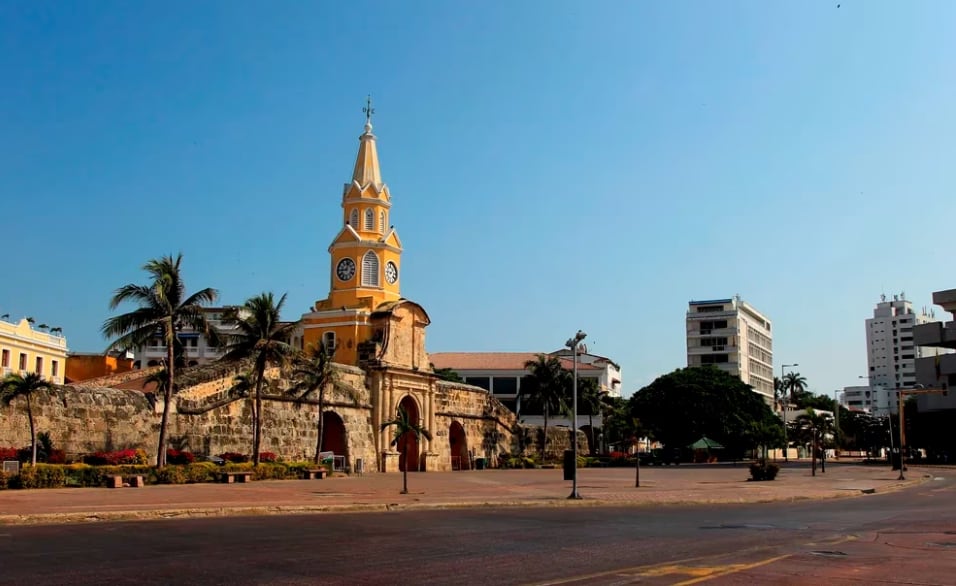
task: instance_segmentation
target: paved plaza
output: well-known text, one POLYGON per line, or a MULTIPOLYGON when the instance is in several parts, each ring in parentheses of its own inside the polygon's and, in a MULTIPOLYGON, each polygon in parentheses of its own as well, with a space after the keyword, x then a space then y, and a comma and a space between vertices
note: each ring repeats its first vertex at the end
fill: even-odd
POLYGON ((898 474, 887 467, 830 464, 825 474, 810 475, 809 463, 800 462, 784 467, 774 482, 750 482, 747 464, 640 468, 640 488, 636 487, 634 468, 588 468, 579 470, 579 500, 567 500, 571 486, 560 469, 514 470, 484 470, 412 473, 408 477, 409 494, 401 494, 402 474, 367 474, 360 476, 339 476, 318 480, 262 481, 240 484, 153 485, 140 488, 82 488, 0 491, 0 524, 77 522, 107 520, 169 518, 201 516, 321 513, 491 506, 647 506, 771 502, 854 497, 884 492, 916 484, 933 475, 953 475, 953 469, 909 468, 906 481, 897 481, 898 474))

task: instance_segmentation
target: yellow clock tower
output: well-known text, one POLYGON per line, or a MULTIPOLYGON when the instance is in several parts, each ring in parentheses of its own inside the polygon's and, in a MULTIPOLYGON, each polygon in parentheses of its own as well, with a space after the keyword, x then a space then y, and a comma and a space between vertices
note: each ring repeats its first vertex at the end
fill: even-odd
POLYGON ((315 302, 311 312, 302 316, 303 344, 317 346, 320 341, 334 350, 334 361, 346 364, 358 364, 358 345, 373 338, 370 316, 382 304, 400 300, 400 276, 402 245, 397 233, 389 223, 391 200, 388 187, 382 182, 375 137, 372 133, 371 117, 374 112, 369 101, 365 109, 366 121, 364 132, 359 138, 360 143, 351 181, 344 186, 342 201, 342 228, 329 247, 331 257, 329 298, 315 302))

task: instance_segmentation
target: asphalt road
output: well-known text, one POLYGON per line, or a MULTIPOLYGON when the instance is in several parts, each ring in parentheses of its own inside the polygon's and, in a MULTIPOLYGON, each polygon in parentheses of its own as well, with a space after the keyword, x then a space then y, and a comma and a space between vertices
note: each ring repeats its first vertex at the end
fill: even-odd
POLYGON ((0 584, 402 584, 696 584, 802 584, 825 581, 830 586, 845 584, 956 584, 956 481, 939 478, 905 491, 829 501, 708 507, 477 509, 200 519, 49 526, 0 526, 0 584))

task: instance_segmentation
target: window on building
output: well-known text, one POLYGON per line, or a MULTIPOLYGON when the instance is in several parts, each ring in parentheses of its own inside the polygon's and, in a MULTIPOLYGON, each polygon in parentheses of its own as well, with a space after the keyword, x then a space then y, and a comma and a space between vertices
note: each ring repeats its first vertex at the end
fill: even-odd
POLYGON ((2 367, 9 368, 10 364, 10 351, 5 348, 2 352, 2 367))
POLYGON ((386 215, 384 211, 381 211, 379 215, 379 233, 384 234, 386 226, 386 215))
POLYGON ((26 370, 27 368, 27 355, 22 352, 20 354, 20 370, 26 370))
POLYGON ((324 345, 326 352, 333 352, 336 347, 336 336, 335 332, 329 331, 323 333, 322 345, 324 345))
POLYGON ((35 371, 38 375, 43 373, 43 358, 38 356, 35 360, 35 371))
POLYGON ((51 363, 51 376, 53 377, 57 377, 58 375, 58 361, 56 360, 52 360, 51 363))
POLYGON ((490 390, 490 382, 489 377, 485 376, 486 377, 464 377, 465 383, 471 385, 476 386, 482 388, 486 390, 490 390))
POLYGON ((513 395, 517 393, 517 383, 518 379, 515 377, 499 377, 495 376, 493 382, 493 391, 495 395, 513 395))
POLYGON ((379 286, 379 259, 373 251, 369 251, 363 256, 362 265, 362 274, 361 281, 363 286, 379 286))
POLYGON ((349 223, 352 227, 357 229, 359 226, 359 213, 358 209, 352 209, 350 216, 350 221, 349 223))
POLYGON ((704 364, 729 363, 729 354, 713 354, 711 355, 705 355, 701 356, 701 363, 704 364))
POLYGON ((374 231, 374 211, 370 208, 365 210, 365 216, 364 229, 367 231, 374 231))

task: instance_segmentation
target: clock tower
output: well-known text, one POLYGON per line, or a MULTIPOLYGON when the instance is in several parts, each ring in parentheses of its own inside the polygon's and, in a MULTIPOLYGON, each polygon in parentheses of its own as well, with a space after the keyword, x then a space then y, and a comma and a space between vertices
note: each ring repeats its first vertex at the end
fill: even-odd
POLYGON ((346 364, 357 364, 357 346, 373 338, 370 315, 383 304, 400 300, 401 257, 402 245, 397 233, 390 223, 391 197, 387 186, 382 181, 375 136, 372 132, 371 118, 374 111, 369 100, 364 110, 366 118, 351 181, 344 186, 342 200, 342 226, 330 246, 330 290, 328 298, 316 302, 311 312, 302 316, 303 346, 322 344, 334 348, 334 361, 346 364))

